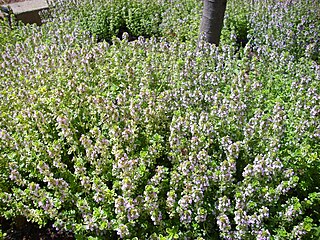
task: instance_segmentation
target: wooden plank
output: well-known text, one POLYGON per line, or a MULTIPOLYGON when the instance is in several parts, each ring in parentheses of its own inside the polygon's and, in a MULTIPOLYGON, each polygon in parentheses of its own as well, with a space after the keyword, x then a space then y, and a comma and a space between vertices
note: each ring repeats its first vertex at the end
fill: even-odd
POLYGON ((46 0, 32 0, 30 1, 18 2, 9 4, 6 6, 9 6, 14 14, 17 15, 24 13, 43 10, 46 9, 48 9, 48 5, 46 0))
POLYGON ((29 23, 31 24, 36 23, 37 25, 41 25, 41 19, 38 11, 50 9, 48 5, 47 0, 28 0, 21 2, 17 2, 1 5, 0 6, 0 10, 3 12, 0 14, 0 18, 3 18, 7 16, 8 16, 9 11, 15 15, 16 19, 21 21, 24 23, 29 23))

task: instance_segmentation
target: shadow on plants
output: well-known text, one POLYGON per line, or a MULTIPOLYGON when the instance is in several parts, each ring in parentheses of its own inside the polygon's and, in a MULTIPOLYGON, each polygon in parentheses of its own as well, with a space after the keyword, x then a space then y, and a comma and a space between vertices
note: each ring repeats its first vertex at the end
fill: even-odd
POLYGON ((17 216, 14 220, 7 220, 4 218, 0 217, 0 230, 4 235, 4 239, 11 240, 23 239, 28 240, 34 240, 47 239, 56 240, 63 239, 68 240, 75 239, 74 234, 70 232, 62 231, 58 231, 52 227, 52 222, 48 223, 45 227, 39 229, 38 225, 30 222, 28 222, 26 218, 21 216, 17 216))

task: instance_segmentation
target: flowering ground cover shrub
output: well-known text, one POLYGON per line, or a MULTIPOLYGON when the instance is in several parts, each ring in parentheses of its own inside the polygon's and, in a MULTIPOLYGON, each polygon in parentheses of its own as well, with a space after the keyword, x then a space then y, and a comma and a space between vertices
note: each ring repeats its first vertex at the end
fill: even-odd
POLYGON ((185 41, 194 40, 198 38, 200 24, 203 4, 203 2, 198 0, 193 0, 189 1, 189 0, 181 2, 181 1, 174 0, 172 1, 167 1, 168 3, 166 5, 165 10, 162 15, 162 21, 160 25, 161 32, 161 36, 168 38, 166 39, 185 41))
POLYGON ((319 30, 320 32, 320 18, 319 1, 307 0, 305 1, 277 1, 273 4, 265 4, 261 2, 257 2, 253 9, 250 19, 251 32, 255 40, 255 44, 259 46, 265 45, 281 54, 281 52, 286 52, 298 59, 304 56, 313 59, 319 63, 320 45, 319 30))
MULTIPOLYGON (((303 239, 319 238, 320 176, 320 145, 320 66, 309 55, 286 51, 280 51, 277 46, 259 42, 260 34, 242 50, 235 54, 235 39, 228 40, 230 44, 224 43, 218 48, 202 42, 198 47, 196 39, 184 43, 160 38, 143 38, 130 42, 126 33, 121 41, 114 37, 111 45, 106 42, 98 43, 74 21, 65 22, 65 16, 56 15, 43 27, 31 26, 21 27, 26 33, 22 40, 4 47, 0 59, 1 70, 0 77, 0 217, 11 219, 22 216, 43 227, 53 222, 54 227, 71 231, 79 239, 303 239)), ((272 37, 280 39, 285 36, 280 34, 272 37)))
POLYGON ((21 24, 15 24, 10 26, 9 22, 7 21, 0 21, 1 32, 0 33, 0 51, 3 52, 6 48, 6 46, 11 45, 15 45, 16 42, 23 41, 27 38, 28 34, 26 34, 25 30, 21 24))
POLYGON ((162 14, 168 6, 168 1, 124 0, 90 0, 82 1, 75 0, 71 1, 58 1, 55 5, 55 12, 60 15, 64 16, 69 19, 79 22, 82 28, 98 38, 98 40, 105 40, 110 41, 114 35, 121 37, 124 31, 129 33, 131 37, 136 38, 139 36, 151 37, 152 36, 160 36, 161 30, 159 26, 162 21, 162 14))

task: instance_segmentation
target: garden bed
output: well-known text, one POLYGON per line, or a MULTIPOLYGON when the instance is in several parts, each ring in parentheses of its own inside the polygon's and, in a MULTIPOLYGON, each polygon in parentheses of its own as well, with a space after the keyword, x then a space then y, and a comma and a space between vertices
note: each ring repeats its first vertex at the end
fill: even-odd
POLYGON ((257 1, 253 7, 251 0, 243 1, 240 7, 237 0, 229 0, 220 47, 198 41, 198 31, 201 8, 197 0, 152 0, 84 0, 80 1, 58 1, 42 26, 11 24, 0 20, 0 101, 0 226, 0 239, 6 233, 5 239, 56 239, 60 236, 66 239, 216 239, 320 239, 320 217, 320 98, 319 41, 320 23, 316 12, 320 7, 317 0, 286 1, 257 1), (239 36, 247 36, 250 42, 243 48, 237 47, 239 36), (139 37, 133 42, 123 31, 139 37), (125 35, 122 39, 116 38, 119 34, 125 35), (140 36, 157 36, 146 39, 140 36))

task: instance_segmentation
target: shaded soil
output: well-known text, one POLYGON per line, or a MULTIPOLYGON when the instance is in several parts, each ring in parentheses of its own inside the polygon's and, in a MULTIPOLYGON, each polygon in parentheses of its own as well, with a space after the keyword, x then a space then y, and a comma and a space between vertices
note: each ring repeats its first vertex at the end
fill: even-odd
MULTIPOLYGON (((16 218, 14 222, 0 217, 0 228, 3 234, 5 234, 3 240, 71 240, 75 239, 74 235, 70 232, 58 231, 52 227, 42 228, 40 229, 36 224, 28 222, 25 218, 21 217, 16 218)), ((48 225, 51 226, 51 224, 48 225)))

